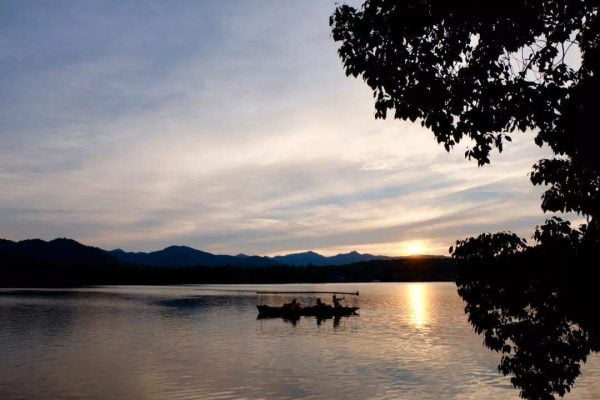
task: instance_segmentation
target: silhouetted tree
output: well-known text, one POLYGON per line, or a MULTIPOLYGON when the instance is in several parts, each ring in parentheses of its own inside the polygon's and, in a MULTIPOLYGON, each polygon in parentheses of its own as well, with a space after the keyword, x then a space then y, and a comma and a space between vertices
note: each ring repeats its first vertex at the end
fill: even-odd
POLYGON ((483 165, 490 162, 489 153, 495 148, 501 151, 511 132, 533 130, 537 132, 535 142, 539 145, 547 144, 556 154, 556 158, 540 160, 533 168, 532 183, 550 185, 543 197, 542 206, 545 211, 573 211, 596 218, 600 216, 600 166, 598 125, 596 121, 600 108, 596 97, 600 90, 600 0, 507 0, 500 2, 473 0, 366 0, 360 9, 345 5, 339 6, 330 19, 334 40, 342 42, 338 51, 348 75, 359 76, 374 90, 376 118, 385 118, 391 110, 395 118, 415 121, 432 130, 436 138, 448 151, 465 138, 472 139, 474 146, 467 149, 465 156, 483 165))
MULTIPOLYGON (((463 278, 459 286, 459 292, 466 303, 465 310, 477 333, 484 335, 484 342, 489 348, 502 354, 498 368, 505 375, 512 375, 511 380, 514 386, 520 389, 521 396, 528 399, 554 399, 556 395, 562 396, 570 390, 580 372, 581 363, 585 362, 590 351, 598 349, 597 337, 593 332, 574 322, 564 308, 559 294, 543 279, 522 279, 516 280, 504 271, 491 279, 489 275, 482 282, 474 277, 467 279, 463 278)), ((523 268, 527 266, 520 263, 514 263, 513 267, 523 268)))
POLYGON ((509 233, 485 234, 459 241, 451 249, 453 257, 460 262, 460 269, 456 280, 459 294, 465 301, 465 311, 476 332, 483 335, 485 346, 502 354, 498 368, 504 375, 511 375, 511 381, 523 397, 529 399, 553 399, 570 391, 581 371, 581 366, 591 351, 600 351, 600 319, 595 308, 598 300, 595 287, 598 281, 589 279, 589 274, 580 272, 590 270, 590 264, 581 269, 580 265, 589 262, 586 233, 571 228, 569 222, 554 217, 536 229, 534 236, 536 244, 530 248, 520 237, 509 233), (571 268, 565 268, 565 263, 572 264, 571 268), (576 293, 570 292, 575 287, 576 293))
POLYGON ((334 40, 340 42, 339 53, 348 76, 360 77, 372 88, 375 99, 375 118, 386 118, 391 111, 394 118, 415 121, 430 129, 448 152, 467 137, 474 145, 465 151, 465 157, 476 160, 480 166, 487 164, 494 148, 501 152, 514 131, 534 130, 536 144, 550 146, 555 158, 540 160, 534 165, 530 178, 534 185, 547 185, 541 204, 543 211, 576 212, 588 217, 588 223, 574 230, 568 222, 555 217, 537 228, 533 236, 536 244, 530 248, 525 240, 509 232, 488 233, 456 242, 450 252, 459 265, 457 280, 459 293, 466 303, 465 310, 477 333, 484 334, 486 346, 503 354, 498 368, 520 389, 521 396, 530 399, 552 399, 569 391, 590 351, 598 351, 600 326, 593 304, 597 303, 595 270, 600 250, 600 169, 598 119, 600 104, 595 98, 600 91, 600 0, 508 0, 501 2, 474 0, 366 0, 359 9, 345 5, 339 6, 330 19, 334 40))
POLYGON ((536 229, 533 238, 537 244, 530 248, 525 240, 509 232, 488 233, 456 242, 450 252, 459 265, 456 281, 461 295, 466 302, 466 311, 477 332, 484 335, 487 346, 503 354, 499 367, 521 391, 521 396, 531 399, 552 399, 569 391, 579 373, 580 364, 591 350, 598 351, 600 324, 592 305, 597 303, 595 271, 600 252, 600 164, 598 123, 600 104, 596 97, 600 90, 600 0, 507 0, 500 2, 476 0, 366 0, 359 9, 341 4, 330 18, 334 41, 340 42, 339 53, 347 75, 362 78, 374 92, 376 118, 386 118, 390 111, 395 119, 418 121, 433 132, 437 141, 449 151, 467 137, 473 144, 464 155, 482 166, 490 162, 490 153, 496 148, 500 153, 515 131, 535 131, 535 144, 550 146, 555 158, 539 160, 534 166, 530 177, 533 184, 547 186, 541 205, 544 211, 576 212, 587 217, 587 223, 574 230, 568 222, 555 217, 536 229))

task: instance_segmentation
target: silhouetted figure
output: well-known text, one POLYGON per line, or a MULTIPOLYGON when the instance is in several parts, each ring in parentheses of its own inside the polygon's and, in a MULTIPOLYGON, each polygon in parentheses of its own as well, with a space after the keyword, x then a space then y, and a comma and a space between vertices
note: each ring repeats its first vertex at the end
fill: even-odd
POLYGON ((340 304, 340 300, 344 300, 345 299, 344 297, 340 298, 337 298, 335 294, 334 294, 332 298, 334 308, 339 308, 343 307, 341 303, 340 304))
POLYGON ((317 310, 321 310, 325 307, 327 306, 322 302, 320 298, 317 298, 316 301, 316 306, 317 310))
POLYGON ((287 310, 287 311, 295 313, 300 311, 300 302, 299 304, 295 298, 289 303, 287 303, 282 306, 287 310))

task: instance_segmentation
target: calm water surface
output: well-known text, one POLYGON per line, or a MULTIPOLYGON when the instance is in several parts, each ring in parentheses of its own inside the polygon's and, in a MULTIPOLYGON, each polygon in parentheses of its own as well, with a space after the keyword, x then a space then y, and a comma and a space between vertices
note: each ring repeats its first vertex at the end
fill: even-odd
MULTIPOLYGON (((0 399, 260 399, 291 398, 364 399, 518 399, 518 393, 496 369, 500 356, 483 346, 481 337, 475 334, 463 311, 463 303, 452 283, 376 283, 372 284, 277 285, 123 287, 103 287, 67 290, 23 291, 0 290, 0 399), (314 318, 303 318, 295 325, 280 319, 258 320, 255 306, 260 300, 252 291, 271 290, 320 290, 359 291, 360 316, 324 321, 319 324, 314 318)), ((600 389, 600 357, 592 354, 568 399, 596 399, 600 389)), ((286 297, 271 296, 263 298, 267 303, 280 304, 286 297)))

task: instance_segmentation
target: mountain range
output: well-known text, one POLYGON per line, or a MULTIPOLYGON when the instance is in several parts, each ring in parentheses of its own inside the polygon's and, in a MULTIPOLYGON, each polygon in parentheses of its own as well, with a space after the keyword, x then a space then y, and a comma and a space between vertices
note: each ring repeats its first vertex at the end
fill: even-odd
POLYGON ((109 252, 114 257, 124 262, 137 265, 172 267, 186 267, 200 265, 208 267, 231 266, 252 267, 282 265, 295 266, 309 266, 342 265, 365 261, 391 259, 386 256, 376 256, 368 254, 361 254, 355 251, 348 253, 327 257, 312 251, 272 257, 260 256, 252 256, 241 254, 235 256, 225 255, 218 255, 183 246, 170 246, 162 250, 147 253, 141 252, 126 252, 120 249, 113 250, 109 252))
POLYGON ((235 256, 214 254, 185 246, 170 246, 158 251, 148 252, 129 252, 119 249, 108 251, 98 248, 84 245, 72 239, 61 238, 48 241, 37 239, 30 239, 16 242, 0 238, 0 263, 4 264, 31 265, 43 265, 41 264, 68 266, 81 265, 132 265, 154 267, 191 267, 195 266, 212 267, 218 267, 227 266, 248 268, 284 265, 291 266, 336 266, 375 260, 388 260, 392 257, 363 254, 354 251, 347 253, 330 256, 324 256, 312 251, 272 257, 239 254, 235 256))
POLYGON ((364 254, 354 251, 347 253, 343 253, 327 257, 312 251, 307 252, 295 253, 282 256, 276 256, 272 259, 282 264, 293 266, 305 266, 312 265, 316 266, 333 265, 343 265, 366 261, 379 260, 387 260, 393 257, 364 254))
POLYGON ((271 266, 281 264, 276 261, 268 257, 240 255, 236 256, 226 255, 218 255, 206 252, 185 246, 170 246, 162 250, 147 253, 143 252, 126 252, 120 249, 116 249, 109 252, 110 255, 122 261, 130 264, 148 266, 171 267, 188 267, 197 266, 214 267, 229 266, 250 267, 271 266))
POLYGON ((123 264, 108 252, 99 248, 84 245, 74 240, 62 238, 49 241, 37 239, 31 239, 15 242, 8 240, 0 239, 0 266, 47 266, 74 267, 84 266, 88 267, 103 266, 117 266, 123 264))
POLYGON ((84 245, 70 239, 57 239, 49 241, 34 239, 17 242, 0 239, 0 287, 69 287, 91 285, 132 284, 152 284, 213 283, 217 284, 232 283, 355 282, 388 281, 434 281, 455 279, 455 267, 453 260, 447 257, 432 256, 391 258, 353 252, 327 257, 314 252, 306 252, 273 257, 265 257, 240 254, 235 256, 213 254, 183 246, 171 246, 159 251, 144 253, 127 252, 119 249, 110 251, 84 245), (312 264, 316 268, 301 268, 312 264))

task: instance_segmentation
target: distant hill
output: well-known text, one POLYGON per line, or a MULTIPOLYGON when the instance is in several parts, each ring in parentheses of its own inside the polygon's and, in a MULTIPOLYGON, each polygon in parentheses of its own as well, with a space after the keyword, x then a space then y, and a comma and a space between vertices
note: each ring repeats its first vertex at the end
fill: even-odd
MULTIPOLYGON (((0 239, 0 262, 24 265, 39 265, 43 264, 67 266, 76 265, 116 265, 129 264, 138 266, 159 267, 191 267, 195 266, 214 267, 230 266, 235 267, 262 267, 283 265, 301 267, 310 266, 337 266, 370 261, 399 259, 404 257, 392 257, 368 254, 362 254, 355 251, 329 256, 324 256, 313 251, 304 252, 272 257, 249 255, 241 253, 235 256, 214 254, 189 247, 172 245, 161 250, 150 252, 127 252, 121 249, 109 251, 94 247, 84 245, 74 240, 63 238, 46 242, 39 239, 32 239, 15 242, 8 240, 0 239)), ((444 256, 419 256, 425 258, 435 258, 444 256)))
POLYGON ((104 250, 84 245, 69 239, 56 239, 48 242, 36 239, 17 241, 0 240, 0 286, 23 287, 75 286, 100 282, 103 276, 111 276, 113 272, 127 267, 124 263, 113 257, 104 250))
POLYGON ((202 251, 186 246, 170 246, 162 250, 147 253, 141 252, 126 252, 120 249, 113 250, 108 253, 120 260, 131 264, 144 266, 167 267, 189 267, 196 266, 215 267, 230 266, 247 267, 270 266, 279 265, 278 262, 268 257, 240 255, 236 256, 224 255, 217 255, 202 251))
POLYGON ((314 252, 306 252, 271 258, 240 254, 236 256, 217 255, 183 246, 171 246, 159 251, 147 253, 132 253, 121 250, 106 251, 95 247, 87 246, 70 239, 57 239, 49 241, 34 239, 17 242, 0 239, 0 287, 57 287, 108 284, 169 284, 192 283, 279 283, 302 282, 353 282, 378 281, 452 280, 455 272, 454 261, 446 257, 415 257, 393 258, 354 252, 327 257, 314 252))
POLYGON ((355 251, 335 255, 327 257, 312 251, 297 253, 281 256, 275 256, 273 259, 283 264, 293 266, 309 266, 307 265, 322 266, 329 265, 334 266, 362 262, 378 260, 388 260, 392 257, 384 256, 379 256, 368 254, 361 254, 355 251))
POLYGON ((282 256, 268 257, 252 256, 241 253, 235 256, 223 255, 217 255, 185 246, 171 246, 162 250, 151 252, 126 252, 120 249, 110 251, 111 255, 125 262, 137 265, 168 267, 185 267, 201 265, 209 267, 232 266, 249 267, 283 265, 304 267, 309 265, 318 266, 335 266, 368 261, 393 259, 392 257, 367 254, 361 254, 355 251, 327 257, 312 251, 290 254, 282 256))
POLYGON ((104 250, 94 247, 84 245, 74 240, 63 238, 59 238, 48 242, 38 239, 32 239, 16 242, 0 239, 0 265, 27 266, 55 266, 68 267, 81 266, 88 267, 114 265, 121 265, 122 263, 117 260, 104 250))

